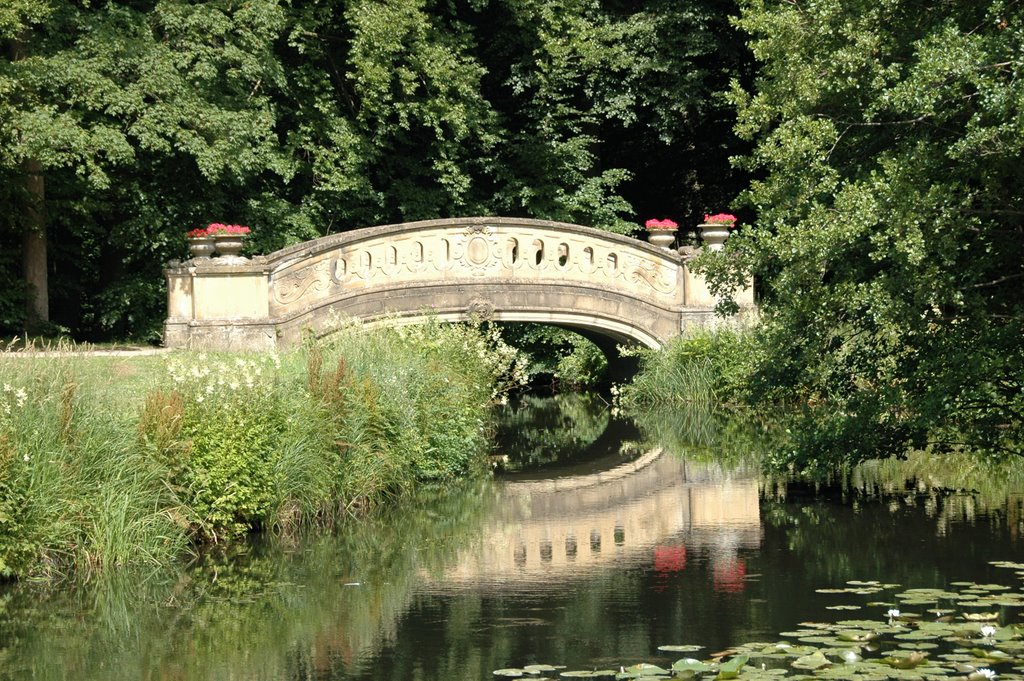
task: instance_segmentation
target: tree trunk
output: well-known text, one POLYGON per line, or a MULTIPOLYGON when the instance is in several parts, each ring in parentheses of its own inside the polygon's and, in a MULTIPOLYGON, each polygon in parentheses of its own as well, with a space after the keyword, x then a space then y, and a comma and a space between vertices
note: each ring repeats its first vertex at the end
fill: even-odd
MULTIPOLYGON (((23 274, 26 287, 26 333, 36 333, 45 329, 49 322, 46 219, 44 202, 45 188, 41 162, 35 158, 24 161, 26 199, 24 214, 22 249, 23 274)), ((9 51, 12 61, 18 61, 28 57, 27 38, 23 35, 9 43, 9 51)))
POLYGON ((23 233, 23 272, 27 288, 26 309, 26 332, 35 333, 46 327, 49 321, 46 220, 44 209, 44 179, 40 162, 34 159, 25 162, 27 198, 25 217, 25 229, 23 233))

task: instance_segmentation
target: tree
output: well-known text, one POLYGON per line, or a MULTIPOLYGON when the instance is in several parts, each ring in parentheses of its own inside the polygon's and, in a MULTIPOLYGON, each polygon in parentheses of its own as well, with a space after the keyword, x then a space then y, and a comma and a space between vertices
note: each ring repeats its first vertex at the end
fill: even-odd
POLYGON ((738 26, 753 37, 750 44, 760 69, 752 89, 735 85, 731 94, 740 112, 736 131, 756 146, 740 163, 758 176, 741 200, 756 211, 757 220, 731 240, 724 257, 704 261, 719 291, 724 292, 752 271, 763 285, 763 340, 757 378, 761 398, 800 400, 807 418, 779 463, 833 463, 904 452, 907 447, 971 447, 994 453, 1022 453, 1024 412, 1024 194, 1019 166, 1024 144, 1022 36, 1024 13, 1016 0, 972 3, 913 0, 744 0, 738 26))
MULTIPOLYGON (((0 38, 11 44, 11 59, 0 62, 0 179, 30 191, 6 198, 22 209, 4 212, 6 241, 22 233, 43 239, 42 256, 26 235, 24 254, 37 273, 49 243, 49 270, 62 274, 50 287, 58 320, 85 329, 132 332, 131 314, 148 309, 155 314, 160 306, 160 265, 170 254, 173 230, 181 230, 182 207, 191 201, 186 213, 203 215, 212 204, 229 202, 232 187, 264 171, 288 172, 274 129, 275 119, 266 92, 283 83, 271 48, 284 19, 275 0, 255 0, 235 8, 231 3, 113 2, 98 5, 32 0, 18 0, 0 13, 0 38), (213 190, 195 192, 199 180, 213 186, 213 190), (48 242, 40 218, 49 217, 48 242), (43 177, 46 183, 46 205, 41 207, 43 177), (144 276, 154 283, 135 286, 144 276)), ((45 269, 42 278, 29 282, 29 292, 44 293, 45 269)), ((45 299, 31 306, 41 312, 45 299)), ((4 299, 5 315, 12 306, 4 299)))

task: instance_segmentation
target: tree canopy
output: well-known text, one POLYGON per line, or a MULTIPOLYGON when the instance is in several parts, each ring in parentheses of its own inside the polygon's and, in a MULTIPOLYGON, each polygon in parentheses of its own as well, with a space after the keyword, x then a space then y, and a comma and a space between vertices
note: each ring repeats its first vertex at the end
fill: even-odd
POLYGON ((750 87, 734 84, 731 96, 738 110, 737 131, 755 147, 740 163, 756 177, 741 198, 757 218, 730 242, 725 257, 705 263, 722 292, 753 270, 762 286, 762 341, 756 374, 761 398, 801 401, 808 417, 779 463, 831 463, 906 452, 907 447, 976 447, 992 453, 1021 452, 1024 416, 1024 189, 1020 170, 1024 139, 1024 12, 1017 1, 831 0, 744 0, 736 25, 748 35, 759 73, 750 87))

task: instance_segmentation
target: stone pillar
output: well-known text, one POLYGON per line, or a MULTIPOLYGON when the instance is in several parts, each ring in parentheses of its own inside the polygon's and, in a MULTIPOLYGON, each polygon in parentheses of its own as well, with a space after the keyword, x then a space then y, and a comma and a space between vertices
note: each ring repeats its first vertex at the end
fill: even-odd
POLYGON ((164 345, 168 347, 183 347, 214 350, 243 350, 263 351, 277 348, 276 328, 269 316, 269 267, 259 260, 222 264, 215 258, 208 260, 193 260, 183 264, 173 263, 165 272, 168 284, 168 317, 165 323, 164 345))

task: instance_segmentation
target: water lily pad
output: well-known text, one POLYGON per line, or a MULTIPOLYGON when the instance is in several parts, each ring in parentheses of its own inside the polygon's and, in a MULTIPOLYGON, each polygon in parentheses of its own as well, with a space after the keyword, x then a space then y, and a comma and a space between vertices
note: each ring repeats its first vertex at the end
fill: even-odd
POLYGON ((670 671, 649 663, 640 663, 626 668, 616 676, 617 679, 632 678, 649 678, 666 677, 670 675, 670 671))
POLYGON ((982 612, 980 613, 962 613, 963 618, 969 621, 993 621, 998 619, 998 612, 982 612))
POLYGON ((529 674, 538 674, 553 671, 557 671, 565 668, 565 666, 563 665, 532 664, 523 667, 524 671, 529 674))
POLYGON ((826 666, 830 666, 832 662, 828 660, 822 652, 819 651, 812 654, 800 657, 791 663, 793 667, 799 669, 816 670, 826 666))
POLYGON ((1024 570, 1024 564, 1007 561, 990 561, 989 565, 990 564, 996 567, 1002 568, 1006 568, 1018 570, 1024 570))
POLYGON ((902 640, 919 641, 937 640, 940 635, 928 630, 917 630, 906 633, 894 635, 894 638, 902 640))
POLYGON ((691 676, 709 671, 713 668, 709 665, 696 659, 688 658, 677 660, 672 666, 672 670, 682 677, 691 676))
POLYGON ((859 620, 841 620, 836 623, 838 626, 850 629, 860 629, 873 630, 887 626, 885 623, 878 620, 873 620, 861 619, 859 620))
POLYGON ((997 649, 988 649, 974 648, 969 652, 977 658, 995 661, 1008 661, 1014 658, 1007 653, 997 649))
POLYGON ((726 662, 721 663, 718 668, 718 674, 716 678, 719 681, 723 681, 729 679, 734 679, 738 677, 740 671, 747 662, 749 658, 745 655, 740 655, 732 658, 726 662))
POLYGON ((882 659, 883 663, 888 665, 895 669, 907 670, 923 665, 928 655, 928 652, 916 651, 908 651, 898 650, 892 652, 892 654, 882 659))
POLYGON ((658 650, 666 652, 695 652, 704 648, 704 646, 696 645, 662 645, 657 648, 658 650))
POLYGON ((818 635, 812 636, 802 637, 798 639, 800 642, 807 643, 836 644, 842 643, 842 641, 835 636, 818 635))
POLYGON ((493 675, 506 678, 517 678, 521 677, 526 673, 523 669, 517 668, 508 668, 504 669, 494 670, 493 675))
POLYGON ((574 671, 560 672, 560 677, 565 678, 613 678, 619 673, 613 670, 578 670, 574 671))
POLYGON ((831 610, 860 610, 862 606, 854 605, 834 605, 832 606, 827 606, 826 609, 831 610))

